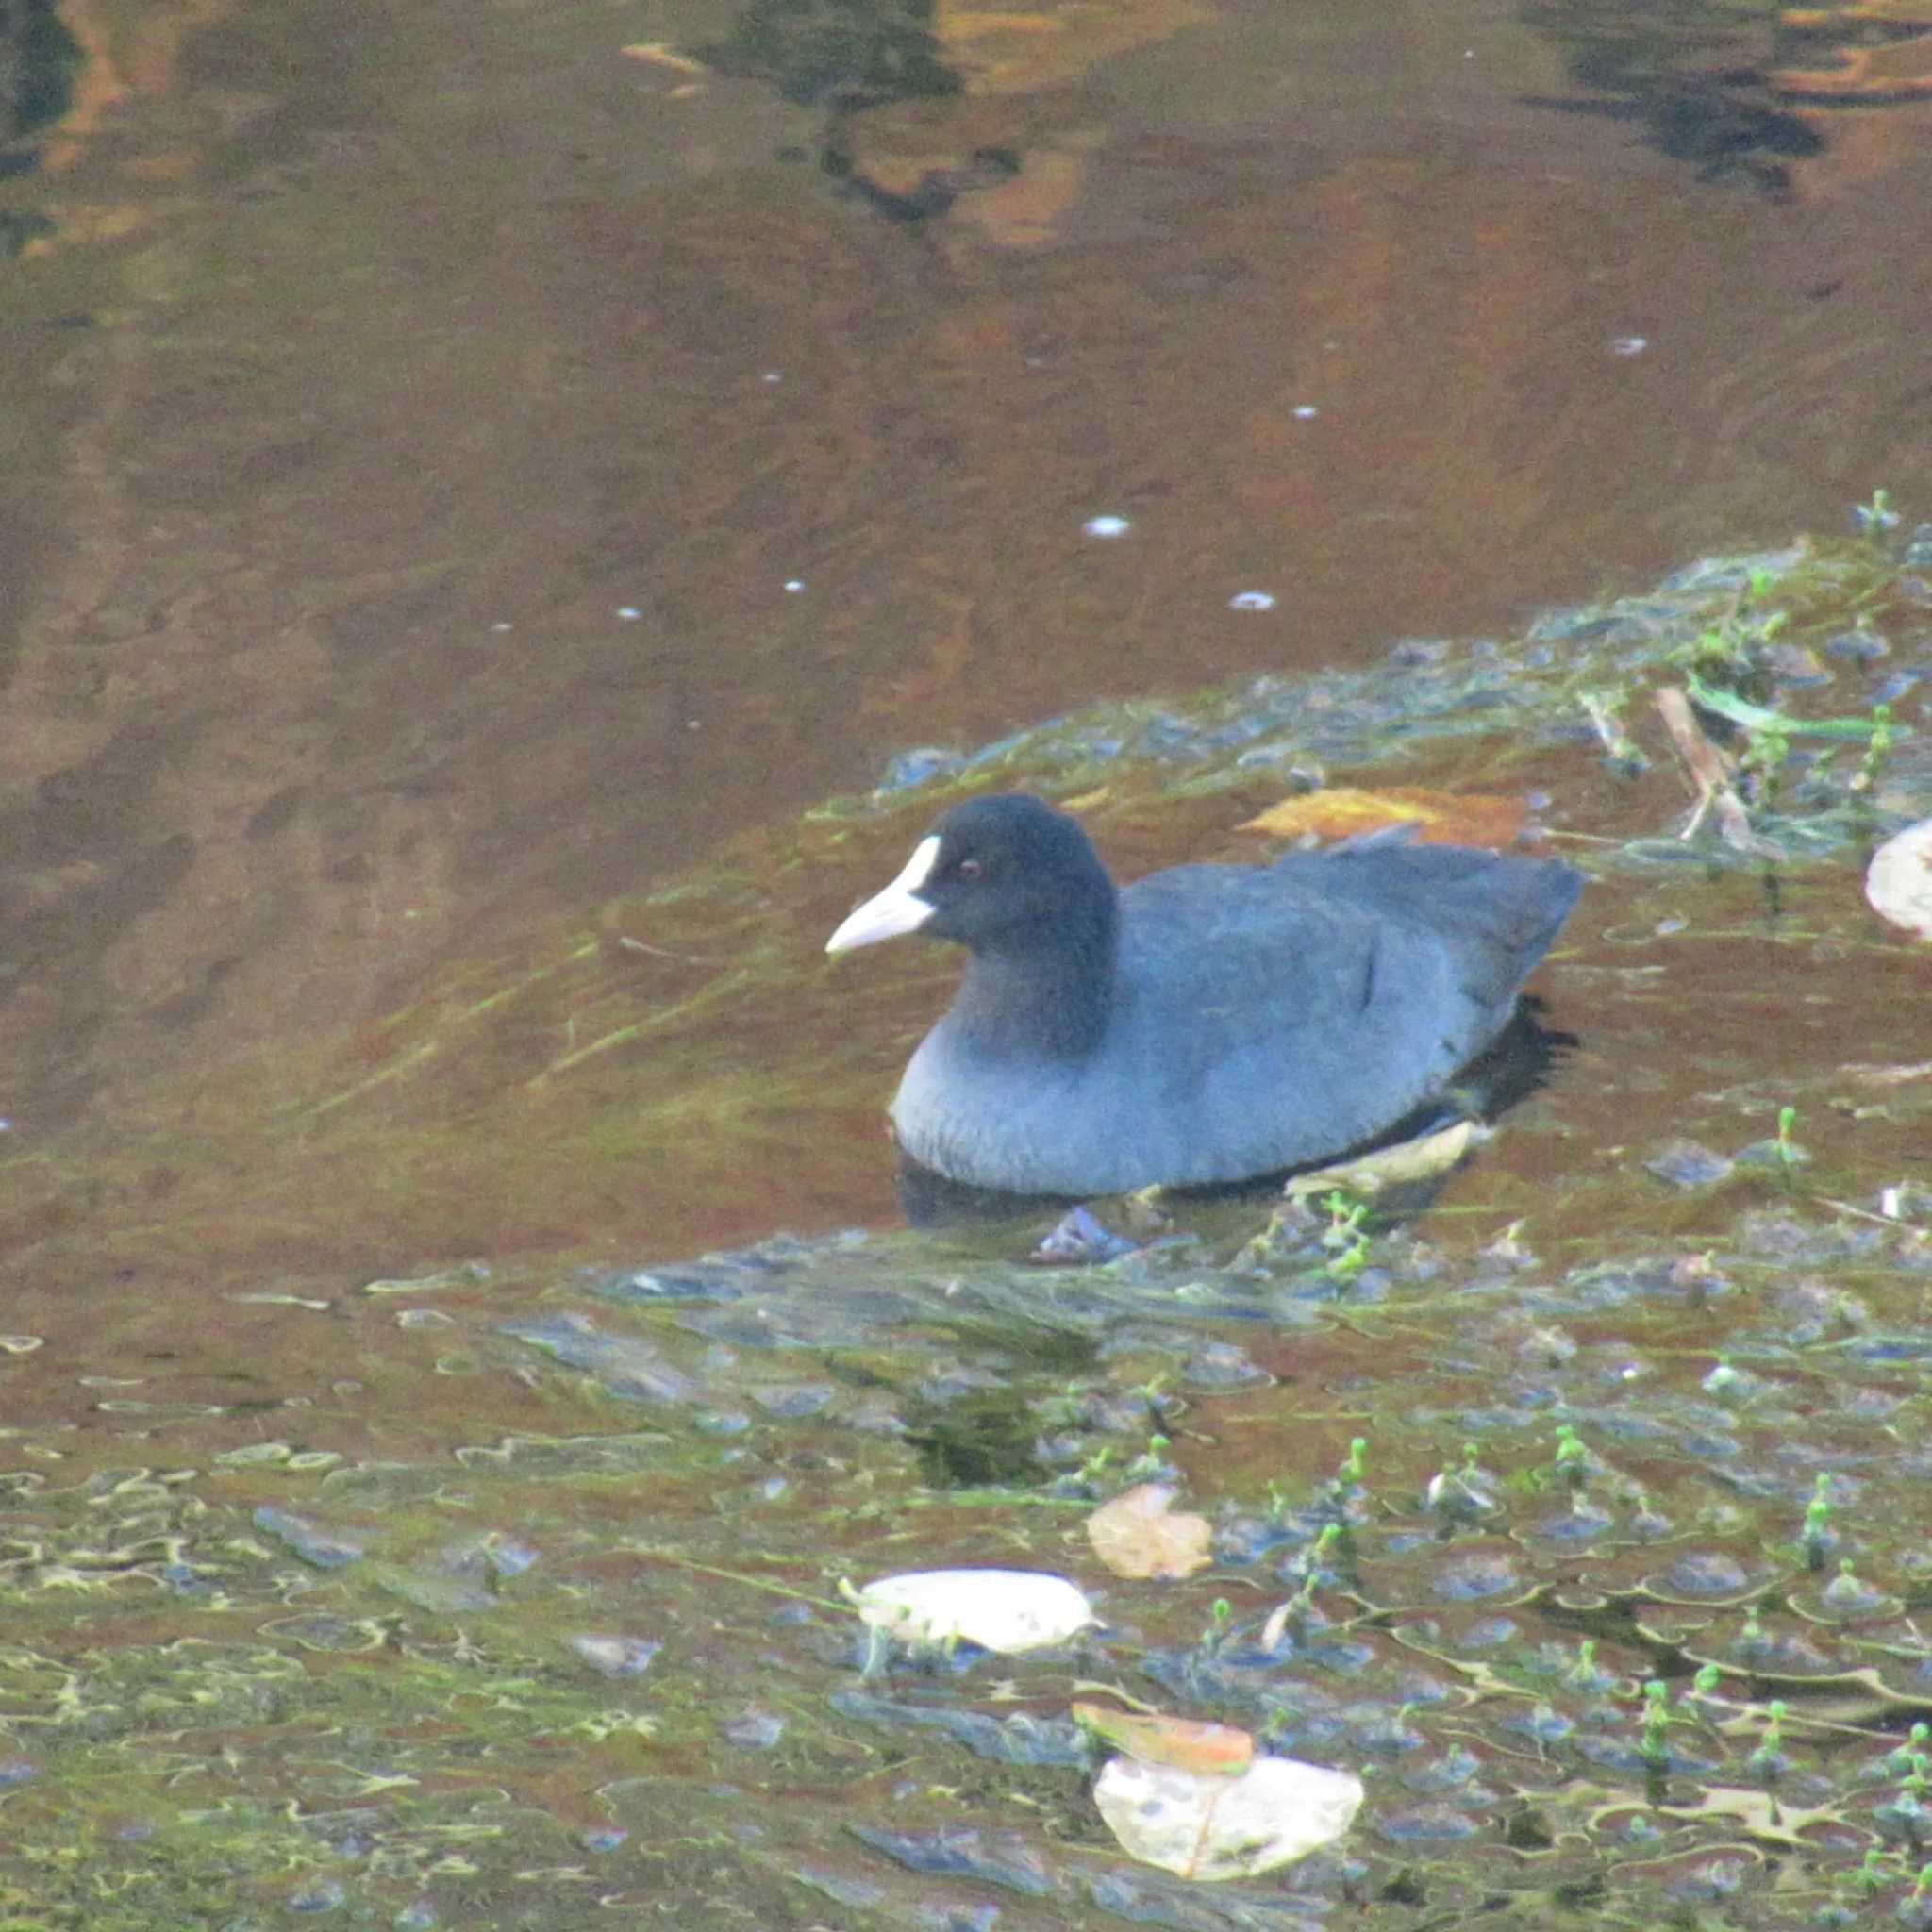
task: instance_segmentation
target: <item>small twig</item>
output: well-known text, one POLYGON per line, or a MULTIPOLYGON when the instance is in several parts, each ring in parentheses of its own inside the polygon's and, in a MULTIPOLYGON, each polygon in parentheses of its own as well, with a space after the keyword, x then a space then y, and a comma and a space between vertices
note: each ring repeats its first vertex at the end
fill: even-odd
POLYGON ((617 936, 617 944, 623 949, 686 963, 705 964, 713 962, 701 956, 693 956, 653 945, 628 935, 621 934, 617 936))
POLYGON ((850 1605, 785 1584, 684 1557, 660 1546, 625 1541, 617 1546, 625 1551, 696 1574, 732 1582, 752 1590, 841 1612, 848 1611, 850 1605))
POLYGON ((1707 812, 1715 808, 1724 842, 1740 851, 1772 853, 1779 849, 1752 830, 1747 810, 1731 783, 1733 762, 1710 741, 1697 722, 1687 693, 1669 686, 1655 692, 1655 704, 1679 757, 1698 792, 1697 806, 1679 837, 1687 841, 1693 838, 1707 812))

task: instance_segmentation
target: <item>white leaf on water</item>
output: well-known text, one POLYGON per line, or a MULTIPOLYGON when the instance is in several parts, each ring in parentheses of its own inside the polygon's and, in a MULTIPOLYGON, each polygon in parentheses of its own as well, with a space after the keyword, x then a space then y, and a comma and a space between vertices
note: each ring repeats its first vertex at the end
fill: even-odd
POLYGON ((1362 1802, 1364 1789, 1357 1776, 1276 1756, 1262 1756, 1239 1776, 1205 1774, 1118 1756, 1108 1761, 1093 1787, 1096 1806, 1123 1849, 1146 1863, 1195 1879, 1217 1880, 1252 1876, 1300 1857, 1344 1834, 1362 1802))
POLYGON ((1012 1654, 1057 1644, 1098 1622, 1086 1596, 1070 1581, 1049 1574, 994 1569, 957 1569, 898 1574, 880 1579, 856 1591, 843 1587, 862 1620, 871 1627, 906 1643, 946 1643, 964 1640, 999 1654, 1012 1654))
POLYGON ((1865 882, 1866 897, 1875 911, 1890 922, 1923 938, 1932 938, 1932 819, 1923 820, 1903 829, 1880 846, 1870 860, 1865 882))

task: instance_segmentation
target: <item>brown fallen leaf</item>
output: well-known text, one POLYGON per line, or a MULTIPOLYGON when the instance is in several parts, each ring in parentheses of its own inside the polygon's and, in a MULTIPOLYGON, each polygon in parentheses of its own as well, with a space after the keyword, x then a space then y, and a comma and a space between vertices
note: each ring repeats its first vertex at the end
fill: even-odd
POLYGON ((1248 1769, 1256 1754, 1254 1736, 1239 1727, 1161 1714, 1134 1714, 1082 1701, 1070 1707, 1074 1720, 1117 1749, 1144 1763, 1166 1765, 1202 1774, 1238 1776, 1248 1769))
POLYGON ((1528 823, 1527 809, 1520 799, 1493 795, 1447 793, 1424 788, 1391 787, 1371 790, 1349 787, 1326 787, 1279 802, 1240 827, 1294 840, 1308 835, 1336 840, 1398 824, 1413 824, 1418 841, 1502 848, 1514 843, 1528 823))
POLYGON ((1087 1521, 1088 1539, 1101 1561, 1117 1575, 1136 1578, 1186 1576, 1210 1565, 1211 1526, 1204 1516, 1172 1511, 1175 1491, 1169 1485, 1147 1483, 1126 1490, 1097 1508, 1087 1521))

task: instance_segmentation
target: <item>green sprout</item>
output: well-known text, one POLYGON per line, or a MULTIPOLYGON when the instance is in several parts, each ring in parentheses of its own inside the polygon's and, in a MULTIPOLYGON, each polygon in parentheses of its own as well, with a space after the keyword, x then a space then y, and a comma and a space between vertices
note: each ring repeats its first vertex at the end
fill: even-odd
POLYGON ((1579 1687, 1592 1687, 1599 1681, 1600 1674, 1597 1660, 1598 1641, 1592 1638, 1579 1641, 1577 1659, 1566 1674, 1566 1682, 1579 1687))
POLYGON ((1557 1431, 1557 1442, 1555 1458, 1555 1470, 1557 1479, 1578 1492, 1584 1488, 1590 1470, 1590 1454, 1574 1426, 1569 1424, 1559 1424, 1557 1431))
POLYGON ((1807 1507, 1801 1539, 1810 1568, 1815 1571, 1822 1568, 1826 1552, 1835 1539, 1831 1524, 1833 1510, 1829 1474, 1821 1473, 1816 1478, 1813 1496, 1807 1507))
MULTIPOLYGON (((1673 654, 1679 662, 1717 665, 1742 673, 1751 669, 1754 647, 1774 637, 1790 621, 1785 611, 1757 612, 1774 589, 1774 580, 1767 572, 1754 572, 1746 586, 1714 625, 1707 626, 1689 645, 1673 654)), ((1692 677, 1692 695, 1703 701, 1692 677)))
POLYGON ((1780 1108, 1774 1149, 1778 1161, 1788 1169, 1802 1163, 1806 1158, 1791 1138, 1797 1116, 1795 1106, 1787 1105, 1780 1108))
POLYGON ((1328 1274, 1344 1282, 1358 1274, 1369 1261, 1370 1236, 1363 1224, 1369 1212, 1367 1204, 1338 1190, 1327 1194, 1321 1203, 1331 1216, 1330 1224, 1320 1236, 1321 1245, 1329 1252, 1328 1274))
POLYGON ((1326 1560, 1341 1542, 1343 1535, 1341 1525, 1331 1524, 1324 1526, 1304 1555, 1301 1565, 1302 1580, 1294 1593, 1276 1612, 1282 1627, 1291 1631, 1301 1641, 1314 1613, 1314 1599, 1317 1587, 1324 1581, 1326 1560))
POLYGON ((1447 1534, 1451 1521, 1474 1521, 1494 1515, 1500 1507, 1491 1479, 1480 1466, 1477 1445, 1472 1441, 1463 1444, 1463 1461, 1460 1471, 1440 1471, 1427 1484, 1424 1500, 1426 1507, 1442 1520, 1442 1534, 1447 1534))
POLYGON ((1210 1606, 1208 1625, 1199 1640, 1199 1646, 1204 1652, 1214 1653, 1223 1647, 1232 1632, 1235 1613, 1231 1603, 1225 1598, 1216 1598, 1210 1606))
POLYGON ((1882 488, 1874 490, 1869 503, 1854 506, 1852 512, 1854 525, 1861 535, 1876 540, 1897 525, 1901 520, 1900 513, 1892 508, 1891 492, 1882 488))
POLYGON ((1834 1889, 1843 1896, 1868 1901, 1890 1883, 1889 1856, 1883 1847, 1868 1846, 1858 1868, 1840 1874, 1834 1882, 1834 1889))
POLYGON ((1757 800, 1765 809, 1774 809, 1785 765, 1790 753, 1790 741, 1781 719, 1752 730, 1740 761, 1740 769, 1756 776, 1757 782, 1757 800))
POLYGON ((1662 1767, 1668 1760, 1668 1731, 1674 1719, 1670 1708, 1668 1688, 1660 1679, 1646 1680, 1643 1689, 1645 1707, 1640 1750, 1644 1758, 1654 1766, 1662 1767))
POLYGON ((1788 1707, 1782 1700, 1772 1700, 1768 1707, 1768 1722, 1759 1742, 1750 1755, 1748 1764, 1752 1771, 1767 1781, 1776 1776, 1788 1767, 1783 1749, 1783 1725, 1788 1707))
POLYGON ((1745 1383, 1745 1377, 1732 1363, 1726 1355, 1720 1353, 1715 1364, 1706 1376, 1703 1386, 1707 1392, 1714 1394, 1726 1394, 1738 1390, 1745 1383))
POLYGON ((1873 708, 1870 736, 1859 771, 1849 782, 1852 791, 1865 791, 1874 788, 1881 776, 1896 739, 1890 704, 1879 703, 1873 708))

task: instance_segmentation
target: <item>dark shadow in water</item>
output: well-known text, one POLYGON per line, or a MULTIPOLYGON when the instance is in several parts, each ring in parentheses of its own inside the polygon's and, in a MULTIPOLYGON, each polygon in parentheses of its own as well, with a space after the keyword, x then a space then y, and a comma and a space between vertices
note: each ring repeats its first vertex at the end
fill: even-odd
POLYGON ((977 148, 964 167, 929 169, 913 189, 898 192, 868 178, 858 168, 836 124, 821 152, 820 164, 824 173, 837 183, 841 192, 888 220, 910 222, 944 215, 961 194, 999 185, 1022 172, 1017 152, 1005 148, 977 148))
POLYGON ((1703 0, 1533 0, 1522 14, 1525 24, 1562 45, 1573 81, 1597 98, 1525 96, 1528 105, 1633 123, 1648 144, 1673 158, 1691 162, 1703 180, 1739 178, 1780 199, 1790 192, 1789 160, 1817 155, 1826 142, 1807 121, 1778 105, 1768 83, 1773 23, 1760 11, 1713 6, 1703 0))
POLYGON ((33 210, 0 210, 0 258, 10 258, 19 255, 30 242, 53 232, 56 225, 51 218, 33 210))
POLYGON ((943 58, 943 47, 931 32, 934 0, 754 0, 727 39, 697 49, 720 72, 767 80, 789 101, 824 110, 826 122, 816 150, 820 167, 841 194, 889 221, 910 223, 943 216, 960 194, 997 185, 1020 172, 1020 157, 1008 148, 979 148, 958 166, 931 169, 910 189, 895 189, 870 179, 855 156, 848 122, 866 110, 907 99, 950 97, 963 92, 963 77, 943 58))
MULTIPOLYGON (((1546 1084, 1559 1057, 1577 1046, 1577 1036, 1543 1027, 1539 1021, 1542 1002, 1528 994, 1520 999, 1510 1024, 1486 1051, 1464 1069, 1452 1091, 1411 1112, 1382 1134, 1322 1160, 1230 1185, 1169 1191, 1180 1199, 1213 1200, 1275 1194, 1289 1176, 1388 1147, 1468 1117, 1490 1124, 1546 1084)), ((1075 1205, 1075 1197, 1024 1194, 974 1187, 948 1178, 900 1154, 897 1186, 900 1208, 910 1226, 925 1228, 1030 1219, 1075 1205)), ((1395 1219, 1423 1210, 1441 1190, 1445 1173, 1413 1190, 1405 1183, 1395 1219)))
POLYGON ((72 102, 74 83, 85 58, 80 44, 58 16, 57 0, 0 0, 0 139, 10 141, 56 122, 66 114, 72 102))
MULTIPOLYGON (((62 119, 71 106, 75 81, 85 58, 80 44, 58 16, 56 0, 0 0, 0 182, 29 174, 40 165, 40 149, 26 143, 25 137, 62 119)), ((53 231, 53 219, 33 209, 0 209, 0 260, 17 257, 29 242, 53 231)))
POLYGON ((963 91, 962 77, 942 59, 941 45, 930 31, 934 0, 752 0, 726 40, 699 46, 697 55, 723 73, 769 80, 788 101, 848 113, 907 98, 956 95, 963 91))

